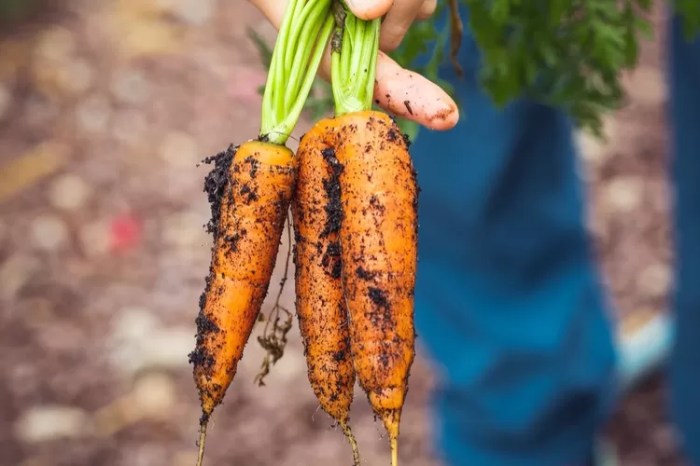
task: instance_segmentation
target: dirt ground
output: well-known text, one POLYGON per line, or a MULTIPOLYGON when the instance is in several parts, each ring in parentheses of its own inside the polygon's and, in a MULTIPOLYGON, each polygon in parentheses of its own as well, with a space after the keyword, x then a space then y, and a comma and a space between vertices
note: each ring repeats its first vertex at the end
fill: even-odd
MULTIPOLYGON (((266 77, 245 31, 251 26, 270 39, 274 33, 247 2, 207 0, 69 0, 50 2, 51 7, 29 23, 0 30, 0 374, 0 464, 29 466, 144 465, 193 465, 199 406, 186 356, 192 348, 197 302, 208 267, 210 240, 203 228, 210 214, 201 183, 208 168, 196 166, 203 157, 256 133, 259 121, 257 88, 266 77)), ((658 43, 647 44, 640 69, 628 77, 630 105, 609 121, 609 141, 604 146, 583 138, 583 171, 591 198, 591 228, 619 316, 664 312, 671 283, 666 169, 665 90, 660 67, 664 57, 658 43)), ((342 436, 318 408, 307 381, 296 325, 287 352, 262 389, 252 385, 263 355, 257 344, 250 344, 225 404, 216 413, 210 427, 207 455, 208 464, 307 466, 350 463, 350 454, 342 436)), ((681 465, 673 429, 666 419, 663 382, 657 378, 639 389, 621 406, 608 431, 620 449, 623 466, 681 465)), ((412 373, 411 388, 402 425, 402 465, 439 465, 431 450, 430 391, 433 381, 429 365, 420 356, 412 373)), ((359 391, 352 415, 366 465, 387 464, 386 441, 359 391)), ((283 299, 293 300, 289 286, 283 299)))

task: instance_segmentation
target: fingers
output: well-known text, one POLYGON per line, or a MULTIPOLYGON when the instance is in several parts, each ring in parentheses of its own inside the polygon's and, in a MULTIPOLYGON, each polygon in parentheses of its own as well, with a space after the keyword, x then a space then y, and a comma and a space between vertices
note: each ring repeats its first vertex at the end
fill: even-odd
POLYGON ((434 13, 437 6, 437 0, 425 0, 421 6, 415 18, 419 20, 424 20, 430 17, 434 13))
POLYGON ((387 14, 392 8, 394 1, 392 0, 345 0, 348 7, 353 13, 357 17, 364 20, 369 20, 379 18, 387 14))
POLYGON ((459 112, 456 104, 444 90, 424 77, 411 71, 404 69, 384 53, 380 52, 377 63, 375 91, 375 98, 378 105, 388 112, 411 120, 428 128, 436 130, 449 130, 456 125, 459 119, 459 112))
POLYGON ((380 36, 380 49, 387 51, 391 51, 397 48, 400 44, 404 36, 415 19, 419 11, 425 0, 402 0, 399 2, 395 3, 386 16, 382 24, 380 36))

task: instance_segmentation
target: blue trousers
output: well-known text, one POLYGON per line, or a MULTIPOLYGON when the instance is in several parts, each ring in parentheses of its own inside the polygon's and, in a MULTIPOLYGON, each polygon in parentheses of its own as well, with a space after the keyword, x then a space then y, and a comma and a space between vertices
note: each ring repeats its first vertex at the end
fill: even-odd
MULTIPOLYGON (((421 188, 419 219, 419 263, 416 296, 417 339, 434 359, 440 379, 434 398, 438 452, 449 466, 559 466, 583 464, 591 452, 595 433, 606 418, 616 394, 611 319, 584 223, 583 194, 570 121, 556 110, 524 100, 498 110, 477 84, 479 53, 468 31, 459 57, 468 76, 458 80, 447 65, 442 74, 454 84, 465 111, 457 128, 445 133, 422 131, 412 149, 421 188)), ((688 454, 700 466, 700 42, 686 44, 675 21, 670 42, 674 169, 678 268, 675 307, 678 329, 671 370, 674 416, 683 433, 688 454)))

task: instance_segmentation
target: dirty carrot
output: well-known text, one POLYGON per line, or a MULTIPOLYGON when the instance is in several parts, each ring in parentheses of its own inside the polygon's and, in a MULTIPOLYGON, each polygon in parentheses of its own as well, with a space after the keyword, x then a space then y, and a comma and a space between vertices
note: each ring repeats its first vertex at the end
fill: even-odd
MULTIPOLYGON (((268 79, 279 85, 266 86, 262 105, 263 130, 270 140, 276 140, 281 137, 287 138, 298 118, 311 88, 324 51, 333 29, 333 19, 330 15, 332 0, 292 0, 286 15, 291 15, 291 24, 288 31, 283 23, 278 36, 277 42, 271 61, 268 79), (301 92, 292 90, 301 86, 301 92), (312 57, 308 60, 304 61, 304 57, 312 57)), ((280 304, 278 299, 268 317, 263 335, 257 338, 267 353, 263 361, 261 369, 255 380, 259 385, 264 385, 264 380, 273 365, 282 357, 287 333, 291 329, 292 315, 280 304), (287 313, 287 319, 283 321, 280 318, 280 311, 287 313)), ((284 283, 280 287, 280 295, 284 283)))
POLYGON ((333 127, 328 120, 321 120, 302 138, 297 152, 298 164, 298 181, 292 206, 295 234, 295 264, 296 308, 305 349, 310 384, 323 410, 337 421, 352 446, 354 465, 360 463, 358 447, 349 425, 349 412, 353 397, 355 375, 351 358, 347 311, 341 281, 341 267, 339 233, 341 218, 340 193, 338 179, 341 167, 335 157, 333 127))
POLYGON ((336 156, 341 168, 339 178, 342 218, 340 233, 343 288, 350 318, 351 351, 357 377, 374 411, 382 420, 389 436, 393 466, 398 465, 398 442, 400 418, 408 386, 408 377, 414 357, 414 339, 413 302, 417 256, 417 183, 406 141, 394 121, 386 114, 371 110, 378 48, 379 20, 367 21, 359 20, 346 10, 336 12, 337 27, 334 34, 332 56, 332 82, 336 111, 333 125, 337 135, 336 156))
POLYGON ((325 45, 333 29, 333 20, 328 15, 331 0, 291 0, 274 49, 263 101, 260 136, 207 160, 216 164, 204 183, 211 204, 212 218, 207 227, 214 237, 211 264, 197 319, 196 347, 189 357, 200 397, 202 411, 197 465, 202 464, 207 424, 216 406, 221 403, 235 373, 267 292, 294 187, 296 174, 296 158, 284 145, 298 119, 321 60, 325 45), (295 51, 304 50, 303 54, 295 56, 300 60, 295 67, 284 66, 290 47, 295 51))
POLYGON ((343 166, 340 182, 344 220, 340 232, 345 296, 350 316, 351 345, 355 368, 361 386, 367 393, 370 404, 385 425, 391 442, 393 465, 397 464, 399 425, 402 408, 408 387, 408 376, 414 357, 413 299, 415 286, 417 223, 416 207, 417 193, 415 178, 404 140, 395 124, 387 115, 371 111, 344 116, 337 149, 338 159, 343 166))
POLYGON ((206 185, 213 200, 213 218, 209 225, 214 237, 213 255, 205 290, 200 300, 200 313, 197 319, 197 344, 190 356, 202 406, 201 429, 203 433, 214 408, 222 401, 225 393, 233 378, 268 288, 294 184, 295 172, 294 159, 290 150, 282 146, 260 141, 249 141, 218 156, 215 161, 217 166, 208 177, 206 185))

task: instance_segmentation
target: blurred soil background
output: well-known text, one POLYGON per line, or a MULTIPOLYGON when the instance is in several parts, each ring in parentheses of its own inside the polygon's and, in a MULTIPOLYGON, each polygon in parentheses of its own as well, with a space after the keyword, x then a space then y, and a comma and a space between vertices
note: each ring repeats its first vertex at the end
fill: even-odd
MULTIPOLYGON (((0 0, 4 20, 0 24, 0 351, 0 464, 30 466, 191 466, 194 462, 199 406, 186 356, 194 345, 194 320, 209 261, 210 240, 203 228, 210 214, 201 183, 208 167, 196 165, 204 157, 257 134, 261 85, 266 77, 246 28, 253 28, 271 41, 275 34, 248 2, 237 0, 0 0), (27 6, 38 8, 23 18, 27 6)), ((589 186, 591 227, 617 312, 625 320, 665 311, 671 279, 668 216, 669 207, 662 41, 646 44, 640 68, 627 78, 630 105, 607 122, 609 141, 603 145, 582 137, 583 174, 589 186)), ((252 383, 264 353, 252 341, 227 398, 210 423, 207 463, 253 466, 281 466, 350 464, 350 453, 341 433, 331 428, 331 420, 319 410, 308 383, 296 322, 287 352, 261 389, 252 383)), ((664 409, 664 382, 657 378, 634 392, 619 409, 608 430, 620 449, 623 466, 683 465, 664 409)), ((417 359, 402 427, 402 465, 438 465, 431 451, 430 389, 435 380, 425 359, 417 359)), ((357 391, 352 420, 367 465, 387 464, 389 455, 380 425, 374 422, 363 395, 357 391)), ((292 286, 288 286, 283 298, 292 305, 292 286)), ((283 254, 271 286, 278 283, 283 254)))

